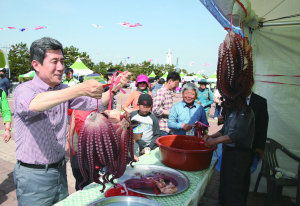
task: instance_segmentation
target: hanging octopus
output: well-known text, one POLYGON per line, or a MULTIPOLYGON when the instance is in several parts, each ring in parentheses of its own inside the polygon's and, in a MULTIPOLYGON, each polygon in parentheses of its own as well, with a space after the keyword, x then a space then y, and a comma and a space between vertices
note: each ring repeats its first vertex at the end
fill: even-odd
POLYGON ((247 38, 243 38, 231 31, 226 35, 224 42, 220 44, 219 49, 219 53, 217 71, 217 86, 223 100, 223 110, 222 114, 227 115, 229 114, 230 110, 236 108, 238 113, 239 113, 244 105, 249 111, 250 109, 246 102, 246 95, 248 94, 250 87, 250 82, 253 75, 252 49, 247 38))
MULTIPOLYGON (((78 162, 80 171, 84 179, 82 183, 79 186, 90 179, 95 182, 103 186, 101 192, 104 192, 105 188, 105 184, 109 182, 116 185, 113 180, 120 177, 124 174, 127 164, 130 164, 133 168, 132 163, 135 162, 134 158, 134 142, 133 131, 131 122, 128 112, 121 116, 121 112, 114 110, 110 110, 112 98, 109 103, 109 109, 103 112, 99 110, 91 112, 85 121, 85 123, 80 132, 78 139, 78 162), (100 178, 99 171, 103 173, 105 171, 105 167, 107 168, 106 173, 100 178), (129 161, 128 152, 132 158, 132 161, 129 161), (89 172, 89 178, 86 172, 86 168, 89 172)), ((120 77, 114 82, 113 80, 117 74, 115 73, 112 80, 113 83, 109 91, 112 92, 112 87, 120 87, 120 77)))
POLYGON ((133 135, 133 131, 129 116, 126 112, 118 124, 113 124, 109 119, 109 115, 115 111, 108 111, 104 113, 100 111, 97 112, 92 112, 87 118, 83 127, 80 132, 78 140, 78 162, 80 171, 84 178, 84 180, 81 184, 89 180, 88 176, 85 169, 88 169, 90 175, 90 179, 103 186, 101 192, 103 192, 105 188, 105 184, 109 182, 115 184, 113 180, 120 177, 124 174, 127 164, 135 162, 134 158, 130 163, 128 156, 128 151, 133 158, 133 146, 134 142, 133 135), (102 182, 100 179, 99 171, 104 172, 104 167, 107 167, 107 172, 102 177, 102 182))

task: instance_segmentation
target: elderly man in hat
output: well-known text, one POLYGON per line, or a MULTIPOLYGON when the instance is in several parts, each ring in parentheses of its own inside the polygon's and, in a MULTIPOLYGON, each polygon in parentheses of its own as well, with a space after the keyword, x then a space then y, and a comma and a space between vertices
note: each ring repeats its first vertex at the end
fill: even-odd
POLYGON ((208 83, 206 79, 201 79, 199 83, 200 85, 198 95, 198 99, 194 101, 198 102, 197 103, 202 105, 204 109, 206 114, 206 118, 208 119, 210 106, 214 103, 214 100, 212 91, 207 88, 206 86, 208 83))
POLYGON ((63 84, 67 84, 69 86, 73 86, 79 83, 79 81, 78 80, 74 78, 73 74, 74 72, 72 68, 68 68, 65 70, 66 78, 63 82, 63 84))

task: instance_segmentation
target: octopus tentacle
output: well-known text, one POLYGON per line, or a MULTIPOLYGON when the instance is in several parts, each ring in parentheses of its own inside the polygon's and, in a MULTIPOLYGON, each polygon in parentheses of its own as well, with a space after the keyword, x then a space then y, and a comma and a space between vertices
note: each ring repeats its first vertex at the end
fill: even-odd
POLYGON ((116 156, 119 152, 120 147, 117 134, 116 133, 111 122, 106 118, 103 118, 106 124, 106 127, 109 129, 107 130, 109 134, 107 134, 111 137, 112 145, 114 150, 114 154, 116 154, 116 156))
POLYGON ((106 128, 102 126, 104 125, 100 125, 101 130, 103 137, 104 146, 106 150, 107 154, 106 153, 108 165, 114 172, 115 165, 114 167, 114 157, 113 150, 112 146, 111 139, 108 134, 108 132, 104 129, 106 128))
POLYGON ((104 154, 103 141, 103 135, 102 135, 100 130, 96 130, 97 132, 96 138, 95 139, 96 149, 98 157, 99 160, 102 165, 106 165, 106 162, 104 154))
MULTIPOLYGON (((129 163, 128 152, 133 156, 133 133, 130 118, 128 114, 124 115, 124 118, 117 124, 113 124, 109 121, 108 116, 100 112, 92 112, 85 121, 85 124, 79 136, 78 151, 79 156, 78 161, 80 166, 80 170, 84 177, 84 181, 82 182, 88 181, 88 177, 84 170, 89 169, 90 178, 95 182, 103 186, 101 192, 103 192, 105 188, 105 184, 109 182, 115 184, 113 180, 120 177, 125 173, 126 165, 129 163), (100 175, 98 173, 99 169, 101 172, 107 166, 107 172, 99 179, 100 175)), ((130 162, 132 167, 134 160, 130 162)))
POLYGON ((124 173, 126 169, 126 165, 128 157, 128 152, 127 141, 126 139, 128 131, 124 129, 121 135, 121 140, 120 144, 121 146, 120 150, 121 154, 126 154, 121 156, 120 155, 119 164, 119 168, 117 172, 114 177, 114 179, 121 177, 124 173))
MULTIPOLYGON (((84 182, 88 181, 88 177, 85 171, 84 160, 84 156, 86 149, 87 136, 87 132, 86 127, 83 127, 80 132, 78 140, 78 160, 79 168, 81 173, 84 178, 83 182, 84 182)), ((81 184, 83 183, 80 183, 79 187, 81 187, 81 184)))
POLYGON ((128 140, 128 148, 131 158, 131 162, 129 162, 131 166, 132 167, 133 167, 132 163, 137 161, 134 158, 134 145, 133 130, 131 126, 130 126, 128 130, 127 136, 128 140))

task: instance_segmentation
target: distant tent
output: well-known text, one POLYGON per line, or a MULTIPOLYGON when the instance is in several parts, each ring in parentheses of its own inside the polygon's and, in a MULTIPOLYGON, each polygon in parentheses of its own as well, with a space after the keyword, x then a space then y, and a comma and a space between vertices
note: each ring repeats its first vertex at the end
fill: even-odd
POLYGON ((197 79, 203 79, 204 78, 201 74, 196 74, 195 76, 199 78, 197 79))
POLYGON ((182 71, 180 74, 181 78, 182 76, 186 76, 182 71))
POLYGON ((213 83, 217 82, 217 76, 215 72, 209 79, 206 80, 209 82, 213 82, 213 83))
POLYGON ((31 79, 35 76, 36 72, 35 71, 31 71, 25 74, 19 75, 19 79, 20 81, 24 81, 26 79, 27 80, 31 79))
POLYGON ((167 77, 168 76, 168 72, 167 72, 161 77, 167 77))
POLYGON ((215 73, 209 78, 217 78, 217 74, 215 73))
POLYGON ((155 77, 156 76, 154 72, 152 70, 152 73, 147 77, 155 77))
POLYGON ((92 74, 93 72, 93 71, 89 69, 89 68, 84 65, 80 59, 79 55, 78 57, 74 64, 73 64, 69 67, 71 68, 75 71, 73 72, 79 75, 79 76, 84 75, 92 74))
POLYGON ((107 83, 106 82, 104 78, 103 79, 102 75, 98 74, 90 74, 84 77, 84 81, 90 80, 91 79, 95 79, 97 81, 102 83, 103 84, 107 83))

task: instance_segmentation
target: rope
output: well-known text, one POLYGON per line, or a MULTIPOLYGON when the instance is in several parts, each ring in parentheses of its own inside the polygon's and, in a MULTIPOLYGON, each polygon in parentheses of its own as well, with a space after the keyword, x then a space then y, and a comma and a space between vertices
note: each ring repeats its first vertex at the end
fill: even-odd
POLYGON ((244 11, 245 13, 245 19, 247 16, 247 11, 242 3, 238 0, 236 0, 237 2, 237 4, 238 2, 244 11))

